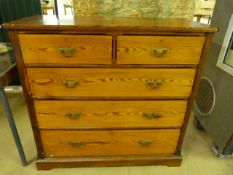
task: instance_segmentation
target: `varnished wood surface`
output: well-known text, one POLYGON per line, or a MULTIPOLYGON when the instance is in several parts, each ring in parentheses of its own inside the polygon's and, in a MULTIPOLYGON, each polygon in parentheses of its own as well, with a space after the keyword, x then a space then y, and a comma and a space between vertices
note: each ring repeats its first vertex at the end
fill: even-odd
POLYGON ((120 64, 198 64, 202 50, 203 43, 205 38, 203 37, 196 37, 180 36, 174 37, 176 36, 118 36, 117 41, 117 63, 120 64), (169 50, 169 51, 160 57, 156 56, 153 49, 160 49, 165 48, 169 50))
POLYGON ((160 129, 158 130, 119 130, 87 131, 77 131, 73 130, 67 131, 41 130, 41 134, 43 142, 45 152, 46 156, 51 157, 63 157, 86 156, 104 156, 137 155, 151 155, 156 154, 165 155, 173 154, 175 150, 180 132, 180 130, 176 129, 164 130, 160 129), (148 144, 144 145, 140 142, 147 142, 148 144))
POLYGON ((100 17, 76 17, 70 20, 57 19, 56 17, 36 16, 17 20, 3 25, 8 29, 16 51, 17 62, 26 97, 38 152, 39 160, 37 164, 38 169, 48 169, 58 167, 96 166, 143 165, 152 165, 157 164, 174 166, 181 163, 180 151, 185 131, 198 85, 201 71, 210 41, 210 37, 218 28, 191 22, 183 19, 158 19, 136 18, 100 17), (82 49, 83 53, 79 55, 77 61, 67 62, 56 53, 54 47, 50 47, 51 42, 58 47, 70 48, 75 46, 82 49), (158 62, 154 60, 148 51, 155 45, 169 47, 170 52, 159 58, 158 62), (142 111, 146 110, 161 113, 161 117, 148 121, 142 118, 142 111), (21 54, 18 35, 23 36, 34 36, 26 39, 25 45, 21 40, 21 44, 27 48, 21 54), (68 109, 70 113, 83 110, 78 120, 66 119, 74 114, 67 114, 68 109), (72 87, 67 87, 62 80, 73 80, 78 81, 78 86, 72 87), (31 45, 35 43, 29 40, 38 41, 39 52, 35 53, 31 45), (153 81, 159 82, 159 86, 153 88, 147 83, 153 81), (80 36, 89 38, 96 37, 94 42, 86 38, 76 39, 80 36), (103 49, 96 49, 102 42, 106 42, 103 49), (106 41, 96 40, 104 35, 106 41), (154 37, 158 44, 159 38, 163 38, 159 45, 154 42, 154 37), (31 56, 27 60, 25 53, 31 56), (206 41, 202 50, 204 37, 206 41), (44 156, 54 156, 52 159, 44 156), (96 116, 94 121, 91 116, 96 116), (57 37, 51 39, 51 35, 57 37), (73 37, 63 38, 69 35, 73 37), (44 43, 42 49, 40 43, 44 43), (42 53, 41 49, 47 51, 42 53), (78 45, 79 41, 83 44, 78 45), (143 142, 139 143, 140 138, 143 142), (46 36, 40 39, 42 35, 46 36), (130 117, 134 116, 136 120, 130 117), (56 122, 51 118, 55 118, 56 122))
POLYGON ((164 165, 172 167, 176 166, 180 166, 182 159, 180 155, 145 155, 143 156, 98 156, 86 157, 64 158, 50 158, 40 159, 36 161, 36 165, 38 170, 49 170, 55 168, 65 168, 84 167, 95 167, 112 166, 116 167, 117 166, 135 166, 156 165, 164 165))
POLYGON ((94 129, 99 128, 105 129, 108 128, 138 128, 142 127, 147 128, 158 128, 179 127, 183 124, 183 120, 187 105, 187 101, 183 100, 176 101, 172 100, 167 101, 163 100, 153 101, 45 101, 34 101, 37 119, 40 128, 48 128, 52 129, 61 128, 77 128, 81 129, 90 128, 94 129), (154 113, 154 115, 150 113, 154 113))
POLYGON ((193 86, 191 95, 189 100, 188 103, 187 111, 186 112, 183 126, 182 127, 180 137, 177 145, 176 154, 179 155, 181 151, 182 144, 185 134, 188 124, 191 113, 193 108, 194 102, 195 99, 198 92, 198 88, 200 83, 200 79, 202 75, 202 71, 203 71, 207 56, 209 47, 210 47, 212 40, 214 35, 210 33, 211 34, 208 34, 205 40, 205 41, 201 57, 199 67, 198 65, 197 72, 195 78, 194 84, 193 86))
POLYGON ((194 69, 123 69, 115 69, 105 68, 101 69, 87 68, 83 69, 73 68, 65 69, 67 68, 27 68, 27 72, 29 84, 32 94, 36 96, 47 97, 54 97, 58 96, 71 97, 140 97, 189 97, 192 88, 196 70, 194 69), (78 81, 78 85, 73 88, 68 88, 61 83, 65 80, 72 81, 78 81), (153 87, 147 83, 150 82, 160 82, 159 87, 153 87))
POLYGON ((216 32, 218 28, 205 25, 200 23, 196 23, 185 19, 167 19, 159 18, 161 19, 147 18, 134 18, 118 17, 96 16, 91 16, 85 17, 77 16, 72 19, 67 20, 63 19, 59 19, 55 16, 35 16, 31 17, 25 18, 7 23, 2 26, 7 29, 23 29, 30 30, 34 29, 47 30, 80 30, 78 31, 91 30, 93 33, 93 30, 98 31, 103 30, 111 32, 114 31, 129 31, 138 32, 155 31, 184 32, 216 32))
POLYGON ((42 64, 47 63, 54 64, 52 63, 63 64, 72 64, 76 63, 83 64, 111 64, 112 60, 112 36, 90 35, 50 35, 42 34, 38 35, 32 34, 20 34, 19 37, 22 52, 25 64, 36 63, 40 63, 42 64), (60 48, 72 48, 76 50, 73 56, 67 57, 58 52, 60 48))
POLYGON ((188 64, 113 64, 115 63, 111 64, 67 64, 63 63, 59 64, 53 63, 55 64, 49 64, 33 63, 31 64, 26 64, 25 67, 32 68, 136 68, 134 69, 139 68, 197 68, 198 65, 188 64))
POLYGON ((9 31, 8 34, 9 37, 12 42, 13 49, 16 60, 18 71, 21 83, 24 92, 25 98, 27 104, 27 108, 29 115, 32 128, 36 145, 38 158, 42 158, 44 157, 43 153, 44 153, 42 144, 39 129, 35 126, 37 125, 36 118, 34 111, 34 106, 32 98, 30 94, 27 78, 25 69, 22 56, 20 47, 19 43, 18 32, 14 30, 13 31, 9 31))

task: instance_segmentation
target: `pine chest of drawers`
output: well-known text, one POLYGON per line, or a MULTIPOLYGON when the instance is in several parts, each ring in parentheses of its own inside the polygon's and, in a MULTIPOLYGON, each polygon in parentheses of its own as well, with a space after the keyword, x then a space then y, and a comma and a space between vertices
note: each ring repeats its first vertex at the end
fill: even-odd
POLYGON ((180 19, 143 19, 99 17, 78 17, 72 20, 63 20, 52 17, 37 16, 11 22, 4 25, 8 30, 10 38, 13 44, 21 80, 24 90, 38 152, 37 169, 49 169, 59 167, 97 166, 156 165, 178 166, 181 162, 181 146, 193 102, 198 85, 200 73, 203 65, 209 44, 216 28, 190 22, 180 19))

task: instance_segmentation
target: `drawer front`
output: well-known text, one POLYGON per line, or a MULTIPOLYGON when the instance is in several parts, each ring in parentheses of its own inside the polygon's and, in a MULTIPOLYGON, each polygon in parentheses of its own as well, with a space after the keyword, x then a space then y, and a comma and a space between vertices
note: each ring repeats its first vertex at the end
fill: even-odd
POLYGON ((180 130, 176 129, 164 130, 108 130, 102 131, 98 130, 94 131, 82 131, 68 130, 64 131, 54 130, 41 130, 41 135, 45 153, 46 156, 59 157, 87 156, 102 156, 125 155, 135 155, 170 154, 174 154, 177 144, 180 130))
POLYGON ((175 101, 171 100, 167 101, 160 100, 156 101, 34 101, 36 113, 38 123, 40 128, 124 128, 155 127, 159 128, 166 127, 179 127, 182 125, 187 105, 187 101, 183 100, 175 101))
POLYGON ((117 63, 120 64, 198 64, 201 54, 204 41, 205 37, 192 37, 184 36, 180 37, 170 36, 119 36, 117 44, 117 63))
POLYGON ((102 68, 104 69, 92 68, 80 68, 82 69, 74 68, 28 68, 27 71, 30 88, 33 95, 38 96, 57 97, 55 96, 64 97, 64 96, 71 97, 142 97, 146 97, 150 98, 157 97, 171 98, 178 97, 189 97, 193 85, 196 69, 118 69, 102 68))
POLYGON ((19 37, 21 47, 24 60, 25 63, 42 63, 40 64, 47 63, 70 64, 74 63, 87 64, 111 64, 112 58, 112 36, 79 35, 64 35, 30 34, 20 34, 19 37))

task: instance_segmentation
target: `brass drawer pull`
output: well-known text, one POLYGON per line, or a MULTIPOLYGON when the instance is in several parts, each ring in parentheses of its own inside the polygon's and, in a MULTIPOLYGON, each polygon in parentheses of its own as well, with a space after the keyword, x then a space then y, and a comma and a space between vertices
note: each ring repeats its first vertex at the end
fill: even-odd
POLYGON ((77 51, 77 49, 75 48, 58 48, 59 53, 65 57, 74 57, 74 56, 77 51))
POLYGON ((153 54, 157 56, 155 57, 161 57, 170 52, 170 49, 168 48, 157 48, 153 47, 152 50, 153 54))
POLYGON ((161 116, 161 114, 160 113, 152 112, 145 112, 144 111, 143 116, 148 119, 154 119, 162 117, 161 116))
POLYGON ((74 113, 66 113, 65 116, 72 120, 75 120, 80 118, 81 114, 81 112, 78 112, 74 113))
POLYGON ((79 85, 79 81, 75 80, 61 80, 61 84, 66 87, 69 88, 74 88, 79 85))
POLYGON ((68 144, 72 146, 73 147, 79 148, 86 143, 82 142, 69 142, 68 144))
POLYGON ((146 147, 152 145, 153 143, 153 141, 148 141, 150 140, 146 141, 148 140, 140 140, 138 143, 141 145, 146 147))
POLYGON ((162 85, 162 81, 157 80, 155 81, 148 81, 147 84, 148 85, 152 88, 154 89, 158 88, 162 85))

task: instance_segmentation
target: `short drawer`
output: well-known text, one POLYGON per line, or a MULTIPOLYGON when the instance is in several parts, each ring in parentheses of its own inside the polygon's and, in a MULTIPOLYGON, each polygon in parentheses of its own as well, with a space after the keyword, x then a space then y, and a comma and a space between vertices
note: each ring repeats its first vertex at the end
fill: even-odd
POLYGON ((102 131, 100 130, 88 131, 66 130, 40 130, 45 153, 46 156, 50 157, 63 157, 86 156, 103 156, 126 155, 145 155, 162 154, 160 155, 174 154, 177 144, 180 130, 176 129, 164 130, 106 130, 102 131))
POLYGON ((40 128, 88 128, 86 129, 101 128, 146 128, 146 127, 155 128, 180 127, 183 123, 184 118, 187 104, 187 101, 183 100, 178 100, 176 101, 172 100, 166 101, 162 100, 154 101, 44 101, 34 101, 36 114, 38 123, 40 128))
POLYGON ((19 37, 22 52, 24 61, 27 64, 33 63, 40 64, 46 64, 44 63, 50 64, 54 63, 61 64, 72 64, 76 63, 79 64, 111 64, 112 58, 112 37, 103 35, 71 35, 39 34, 20 34, 19 37))
POLYGON ((117 63, 120 64, 195 64, 193 65, 199 64, 200 57, 202 52, 203 45, 205 38, 203 37, 176 36, 175 36, 118 36, 117 43, 117 63))
POLYGON ((29 68, 28 67, 27 72, 30 89, 34 96, 51 97, 109 97, 145 97, 152 98, 156 97, 165 98, 172 98, 189 97, 190 95, 194 80, 196 69, 138 69, 122 69, 114 68, 116 69, 106 68, 102 69, 98 68, 29 68))

